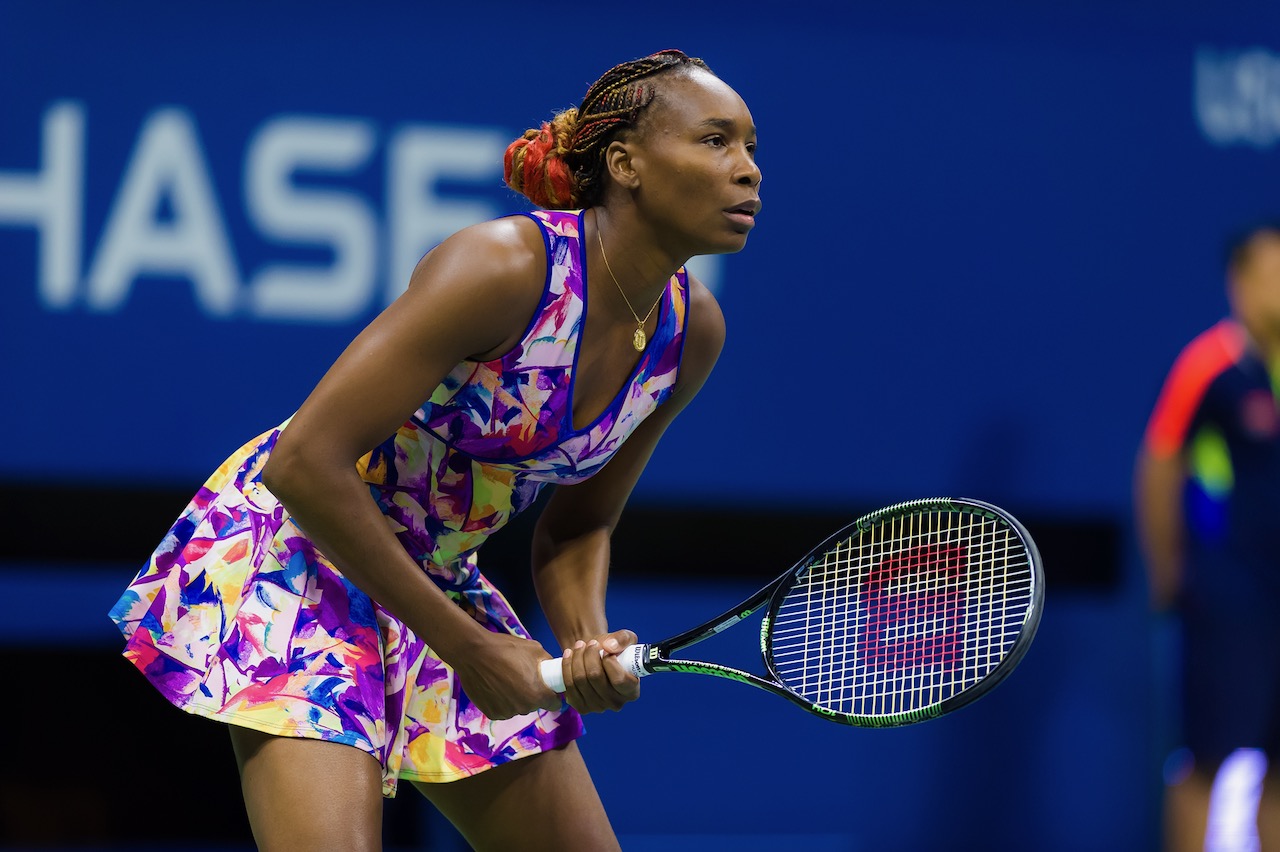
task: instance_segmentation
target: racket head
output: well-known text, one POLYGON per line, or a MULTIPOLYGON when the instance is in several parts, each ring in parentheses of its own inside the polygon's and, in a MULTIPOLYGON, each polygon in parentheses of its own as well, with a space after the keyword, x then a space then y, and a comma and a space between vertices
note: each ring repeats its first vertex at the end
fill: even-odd
POLYGON ((960 498, 932 498, 896 504, 866 515, 832 535, 800 561, 773 593, 761 630, 763 657, 771 675, 798 703, 816 713, 847 724, 871 727, 899 726, 933 718, 970 703, 996 687, 1022 659, 1034 637, 1043 611, 1044 583, 1040 554, 1025 527, 1003 509, 982 501, 960 498))

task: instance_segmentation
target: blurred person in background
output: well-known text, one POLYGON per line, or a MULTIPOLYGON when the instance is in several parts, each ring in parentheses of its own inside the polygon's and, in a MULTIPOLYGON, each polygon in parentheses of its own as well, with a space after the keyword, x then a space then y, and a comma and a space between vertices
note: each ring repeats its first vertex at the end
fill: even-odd
POLYGON ((1239 748, 1259 749, 1270 759, 1256 816, 1262 850, 1280 850, 1280 790, 1273 763, 1280 750, 1280 420, 1276 383, 1280 378, 1280 222, 1246 229, 1227 246, 1226 281, 1230 315, 1191 341, 1177 358, 1163 386, 1145 432, 1135 474, 1136 519, 1155 611, 1175 614, 1180 630, 1181 747, 1166 765, 1165 848, 1173 852, 1204 849, 1215 775, 1225 759, 1239 748))

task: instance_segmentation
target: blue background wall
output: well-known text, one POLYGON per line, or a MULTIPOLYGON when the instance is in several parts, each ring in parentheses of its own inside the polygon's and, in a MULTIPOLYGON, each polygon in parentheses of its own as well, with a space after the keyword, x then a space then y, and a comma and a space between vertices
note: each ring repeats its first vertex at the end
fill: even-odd
MULTIPOLYGON (((1051 598, 1041 637, 1021 670, 991 698, 955 718, 908 731, 857 733, 807 720, 762 696, 732 720, 712 718, 724 685, 653 684, 644 702, 597 723, 586 747, 621 830, 637 838, 711 830, 703 812, 629 816, 625 805, 674 762, 689 789, 671 796, 747 817, 776 808, 786 828, 840 848, 1139 848, 1152 842, 1164 724, 1161 640, 1151 632, 1128 530, 1129 473, 1142 426, 1163 374, 1182 343, 1224 313, 1219 250, 1229 229, 1277 210, 1280 68, 1276 13, 1265 4, 1061 3, 832 3, 546 7, 500 2, 437 9, 418 4, 108 5, 10 0, 0 6, 0 360, 0 484, 192 489, 240 441, 288 415, 344 345, 394 294, 420 253, 461 225, 524 207, 501 183, 500 151, 516 133, 579 99, 587 84, 615 61, 674 45, 701 56, 745 97, 759 126, 765 209, 744 253, 699 263, 724 306, 731 336, 717 373, 666 439, 636 494, 641 505, 838 511, 934 493, 971 493, 1045 519, 1099 518, 1121 531, 1120 576, 1106 589, 1069 591, 1066 579, 1088 566, 1050 564, 1051 598), (650 730, 676 738, 668 754, 634 746, 650 730), (803 795, 786 774, 807 773, 803 795), (688 722, 675 709, 695 697, 688 722)), ((657 584, 622 583, 613 616, 659 634, 738 596, 738 584, 712 581, 678 613, 657 584)), ((8 553, 3 583, 57 582, 76 623, 101 616, 133 566, 62 576, 8 553)), ((112 642, 109 631, 37 623, 4 635, 14 650, 69 630, 95 649, 112 642)), ((50 506, 70 517, 128 507, 50 506)))

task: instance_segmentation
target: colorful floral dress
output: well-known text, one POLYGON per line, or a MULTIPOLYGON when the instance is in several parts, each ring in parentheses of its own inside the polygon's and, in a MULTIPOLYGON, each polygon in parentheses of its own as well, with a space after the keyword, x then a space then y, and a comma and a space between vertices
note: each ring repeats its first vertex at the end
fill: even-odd
MULTIPOLYGON (((169 701, 186 711, 269 733, 347 743, 370 753, 383 764, 383 795, 394 795, 397 780, 448 782, 568 742, 582 733, 581 719, 570 707, 498 721, 486 718, 461 691, 455 673, 403 624, 344 578, 302 532, 258 477, 285 423, 243 446, 208 479, 110 614, 128 640, 125 654, 169 701)), ((542 229, 549 263, 543 297, 520 343, 500 359, 461 363, 398 431, 358 462, 358 470, 402 545, 449 596, 489 630, 529 636, 504 598, 477 569, 476 551, 489 535, 530 505, 546 483, 575 484, 599 470, 637 425, 673 392, 682 348, 689 285, 683 270, 673 277, 661 302, 658 327, 629 381, 598 419, 579 431, 572 424, 572 395, 586 308, 582 213, 570 211, 530 213, 542 229)))

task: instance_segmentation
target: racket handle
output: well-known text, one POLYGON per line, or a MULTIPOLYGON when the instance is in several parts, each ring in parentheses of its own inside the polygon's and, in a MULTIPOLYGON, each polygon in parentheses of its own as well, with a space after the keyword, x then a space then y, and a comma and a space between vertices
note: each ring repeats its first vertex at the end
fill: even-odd
MULTIPOLYGON (((642 666, 642 660, 647 656, 649 646, 642 644, 634 644, 626 647, 617 655, 617 659, 626 671, 637 677, 644 677, 650 673, 642 666)), ((540 662, 540 674, 545 684, 555 692, 563 694, 566 688, 563 677, 563 658, 552 658, 540 662)), ((604 656, 605 652, 601 650, 600 655, 604 656)))

